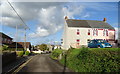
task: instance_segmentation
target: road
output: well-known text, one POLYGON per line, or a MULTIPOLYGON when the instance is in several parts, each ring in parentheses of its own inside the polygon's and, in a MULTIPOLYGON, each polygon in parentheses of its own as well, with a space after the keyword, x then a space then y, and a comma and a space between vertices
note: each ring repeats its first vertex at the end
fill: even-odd
POLYGON ((73 72, 59 63, 57 62, 59 61, 56 61, 50 58, 49 55, 50 54, 40 54, 42 55, 38 55, 31 59, 31 61, 29 61, 21 70, 20 69, 18 73, 21 72, 73 72))

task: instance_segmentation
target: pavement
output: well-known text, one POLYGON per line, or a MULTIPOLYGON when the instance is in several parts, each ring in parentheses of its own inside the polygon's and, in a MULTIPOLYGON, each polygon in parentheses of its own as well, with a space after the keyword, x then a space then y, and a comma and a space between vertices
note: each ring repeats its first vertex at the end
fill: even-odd
POLYGON ((15 61, 11 63, 10 63, 4 67, 2 69, 2 73, 5 74, 9 73, 8 74, 11 72, 12 72, 22 64, 26 62, 26 61, 34 56, 35 55, 32 55, 30 56, 17 57, 16 60, 17 61, 15 61))
POLYGON ((57 61, 54 60, 49 57, 49 54, 42 54, 38 55, 29 60, 18 68, 15 72, 15 73, 19 73, 17 74, 24 72, 29 72, 27 73, 34 72, 52 72, 50 73, 57 72, 73 72, 71 70, 61 64, 57 61))

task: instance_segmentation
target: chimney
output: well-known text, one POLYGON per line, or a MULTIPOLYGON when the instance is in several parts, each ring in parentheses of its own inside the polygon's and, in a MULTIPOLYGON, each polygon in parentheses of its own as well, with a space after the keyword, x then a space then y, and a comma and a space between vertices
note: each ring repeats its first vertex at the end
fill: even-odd
POLYGON ((65 16, 65 20, 68 20, 68 16, 65 16))
POLYGON ((105 18, 102 20, 105 22, 108 20, 105 18))

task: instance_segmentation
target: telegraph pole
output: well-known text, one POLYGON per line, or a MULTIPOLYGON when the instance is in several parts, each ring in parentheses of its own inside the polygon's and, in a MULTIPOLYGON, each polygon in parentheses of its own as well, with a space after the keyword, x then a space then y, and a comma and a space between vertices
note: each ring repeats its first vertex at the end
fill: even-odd
POLYGON ((14 51, 17 51, 17 37, 18 29, 16 24, 16 50, 14 51))
POLYGON ((26 27, 25 29, 25 35, 24 39, 25 43, 24 41, 24 48, 26 52, 26 27))

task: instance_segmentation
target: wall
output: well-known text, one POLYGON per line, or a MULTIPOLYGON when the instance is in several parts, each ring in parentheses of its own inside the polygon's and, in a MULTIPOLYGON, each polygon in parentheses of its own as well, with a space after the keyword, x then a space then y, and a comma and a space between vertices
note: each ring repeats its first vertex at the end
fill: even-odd
POLYGON ((97 29, 98 31, 98 35, 94 36, 93 35, 93 30, 96 28, 84 28, 70 27, 65 26, 65 29, 63 39, 63 45, 62 43, 63 49, 67 49, 71 47, 69 46, 75 47, 73 48, 77 48, 77 41, 75 40, 80 39, 79 45, 80 44, 79 46, 84 46, 82 45, 87 46, 88 42, 87 44, 89 38, 91 40, 94 39, 105 39, 110 40, 108 39, 114 40, 115 36, 114 37, 115 31, 113 30, 108 30, 107 28, 108 32, 108 36, 103 36, 103 30, 105 29, 97 29), (77 29, 79 29, 80 35, 77 35, 77 29), (88 35, 88 30, 90 30, 90 35, 88 35))

